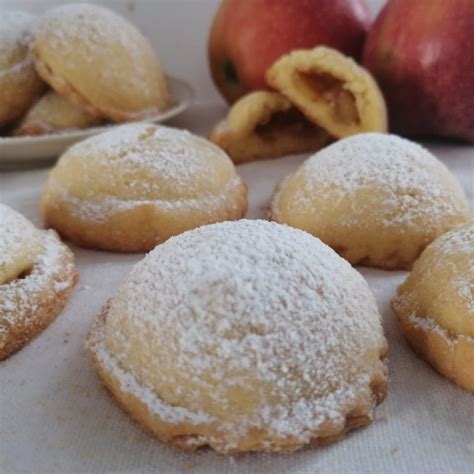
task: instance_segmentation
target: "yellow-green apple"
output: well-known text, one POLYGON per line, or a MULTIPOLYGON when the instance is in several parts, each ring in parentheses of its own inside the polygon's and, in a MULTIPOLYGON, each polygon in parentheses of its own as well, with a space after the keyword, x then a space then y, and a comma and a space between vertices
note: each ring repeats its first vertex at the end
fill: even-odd
POLYGON ((364 0, 222 0, 211 28, 208 45, 209 59, 212 76, 216 85, 222 94, 229 102, 233 102, 248 91, 268 88, 264 78, 266 70, 282 55, 294 49, 326 45, 338 49, 348 55, 359 59, 366 33, 370 25, 370 15, 364 0))
POLYGON ((474 141, 474 47, 472 43, 474 36, 474 0, 389 0, 376 20, 368 35, 363 57, 363 63, 377 79, 384 93, 387 102, 392 130, 405 135, 430 136, 445 136, 474 141))

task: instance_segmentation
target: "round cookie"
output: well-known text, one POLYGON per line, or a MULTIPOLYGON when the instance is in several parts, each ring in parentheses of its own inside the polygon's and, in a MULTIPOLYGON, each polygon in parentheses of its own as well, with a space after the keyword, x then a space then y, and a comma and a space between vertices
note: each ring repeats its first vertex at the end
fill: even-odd
POLYGON ((168 108, 171 102, 167 82, 155 53, 150 44, 143 36, 136 27, 115 13, 105 8, 89 4, 70 4, 51 9, 39 19, 34 40, 34 52, 36 68, 41 76, 53 89, 90 113, 118 122, 142 119, 153 115, 168 108))
POLYGON ((271 210, 272 219, 307 231, 321 239, 354 265, 364 265, 390 269, 409 269, 422 251, 429 243, 452 228, 470 219, 468 203, 460 184, 444 165, 425 149, 412 142, 393 135, 371 133, 355 135, 335 143, 312 156, 278 186, 272 199, 271 210))
POLYGON ((402 331, 412 347, 441 373, 462 387, 474 392, 474 220, 469 223, 454 229, 440 237, 426 248, 415 264, 412 271, 406 280, 397 290, 397 295, 392 302, 393 308, 399 319, 402 331))
POLYGON ((64 306, 77 279, 72 253, 60 240, 54 231, 39 231, 24 217, 5 205, 0 204, 0 361, 22 348, 50 324, 58 315, 64 306))
POLYGON ((0 127, 9 123, 21 116, 35 101, 39 96, 45 85, 35 71, 30 45, 31 39, 31 32, 34 22, 34 17, 26 12, 16 11, 1 12, 0 19, 0 127))
POLYGON ((375 406, 383 400, 387 389, 386 344, 374 299, 364 279, 351 266, 328 247, 307 233, 271 222, 240 220, 201 227, 175 237, 157 247, 136 265, 117 293, 96 320, 87 342, 99 374, 124 409, 135 419, 161 440, 184 450, 193 450, 205 444, 222 453, 245 451, 292 451, 307 445, 329 444, 340 439, 347 431, 371 423, 375 406))
POLYGON ((34 135, 40 135, 67 130, 83 129, 100 124, 101 119, 76 106, 63 97, 53 91, 49 91, 34 104, 11 133, 15 136, 34 135))
POLYGON ((116 251, 147 251, 171 236, 201 225, 226 220, 240 219, 247 210, 247 193, 246 186, 236 172, 233 163, 221 149, 204 139, 182 130, 142 123, 122 126, 74 145, 63 154, 49 175, 41 203, 41 207, 45 225, 54 228, 62 235, 83 246, 116 251))

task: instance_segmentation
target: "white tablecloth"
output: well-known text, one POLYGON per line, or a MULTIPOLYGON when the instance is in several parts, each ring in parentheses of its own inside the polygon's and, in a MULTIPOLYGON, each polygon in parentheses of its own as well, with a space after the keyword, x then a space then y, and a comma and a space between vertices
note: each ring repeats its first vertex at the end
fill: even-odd
MULTIPOLYGON (((327 448, 309 449, 286 455, 253 454, 227 457, 205 450, 194 453, 181 453, 153 439, 134 424, 111 399, 92 368, 83 341, 93 319, 135 262, 142 258, 141 254, 116 254, 73 248, 80 273, 80 280, 65 310, 47 330, 23 350, 0 364, 0 473, 177 473, 302 473, 368 472, 419 473, 473 472, 474 460, 474 396, 447 381, 413 353, 403 339, 389 304, 395 288, 407 273, 360 268, 377 298, 390 348, 390 387, 388 399, 378 408, 376 421, 368 428, 357 431, 341 442, 327 448)), ((305 157, 300 156, 239 166, 238 171, 249 184, 250 204, 248 218, 263 217, 275 183, 298 165, 305 157)), ((47 169, 0 173, 0 201, 11 206, 40 226, 37 206, 47 169)), ((474 208, 474 148, 464 145, 439 143, 427 145, 460 179, 474 208)), ((204 134, 224 112, 223 105, 201 106, 195 107, 171 124, 204 134)))

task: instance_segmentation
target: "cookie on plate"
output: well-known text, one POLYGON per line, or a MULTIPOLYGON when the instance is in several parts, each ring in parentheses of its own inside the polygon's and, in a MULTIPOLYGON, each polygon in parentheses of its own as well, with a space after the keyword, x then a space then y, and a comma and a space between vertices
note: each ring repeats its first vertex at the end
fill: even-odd
POLYGON ((82 129, 95 126, 101 124, 101 119, 78 107, 62 96, 52 91, 48 91, 45 95, 38 100, 15 127, 11 134, 15 136, 42 135, 61 131, 82 129))
POLYGON ((152 116, 167 109, 171 103, 168 85, 157 57, 150 44, 135 26, 117 14, 103 7, 86 3, 63 5, 47 11, 38 21, 38 25, 35 31, 33 47, 36 68, 41 76, 53 89, 93 115, 104 117, 117 122, 137 120, 152 116))
POLYGON ((0 18, 0 127, 9 123, 20 117, 37 100, 45 86, 35 69, 31 52, 31 33, 35 21, 35 17, 25 12, 17 11, 2 11, 0 18))

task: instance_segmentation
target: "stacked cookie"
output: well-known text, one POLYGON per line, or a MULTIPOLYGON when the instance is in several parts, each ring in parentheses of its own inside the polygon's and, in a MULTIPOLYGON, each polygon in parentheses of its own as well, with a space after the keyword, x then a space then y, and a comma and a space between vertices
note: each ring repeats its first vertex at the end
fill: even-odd
POLYGON ((171 104, 168 86, 158 59, 151 46, 138 29, 120 16, 105 8, 88 4, 71 4, 51 9, 38 18, 22 12, 5 12, 0 19, 0 127, 5 127, 5 132, 16 136, 25 135, 38 135, 68 129, 87 128, 106 121, 121 122, 144 119, 168 108, 171 104))

